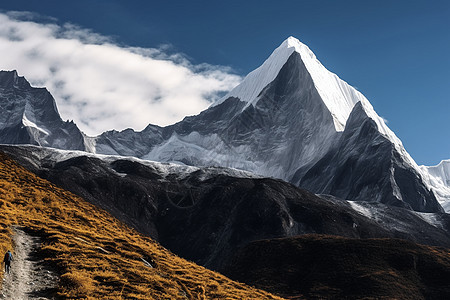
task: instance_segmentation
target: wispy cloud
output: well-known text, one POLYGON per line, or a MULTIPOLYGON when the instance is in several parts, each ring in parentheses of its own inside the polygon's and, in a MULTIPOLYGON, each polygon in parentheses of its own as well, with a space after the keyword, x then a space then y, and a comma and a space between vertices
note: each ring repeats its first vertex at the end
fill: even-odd
POLYGON ((36 21, 36 16, 30 13, 9 12, 0 14, 0 69, 7 70, 15 69, 35 86, 45 86, 54 96, 63 119, 73 119, 84 132, 90 135, 95 135, 110 129, 122 130, 129 127, 140 130, 150 123, 161 125, 167 125, 182 119, 186 115, 196 114, 204 109, 222 93, 237 85, 241 78, 231 72, 229 68, 207 64, 193 65, 181 54, 167 54, 164 48, 156 49, 129 47, 117 45, 109 38, 71 24, 58 25, 50 19, 36 21))

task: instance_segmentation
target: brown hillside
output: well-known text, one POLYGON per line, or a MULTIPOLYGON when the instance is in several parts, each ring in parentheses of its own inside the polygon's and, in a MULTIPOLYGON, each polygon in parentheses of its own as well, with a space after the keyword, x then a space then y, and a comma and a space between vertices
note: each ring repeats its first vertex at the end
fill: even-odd
POLYGON ((450 249, 419 245, 408 241, 395 239, 354 239, 322 235, 305 235, 298 237, 256 241, 244 247, 235 257, 234 264, 225 274, 231 277, 289 298, 303 295, 309 299, 450 299, 450 249))
POLYGON ((107 213, 68 192, 61 189, 35 176, 4 155, 0 153, 0 254, 12 247, 11 236, 11 225, 19 225, 45 238, 41 251, 47 262, 53 265, 61 275, 57 295, 69 299, 79 298, 98 299, 282 299, 268 293, 231 280, 221 275, 178 257, 149 238, 145 237, 116 220, 107 213), (153 262, 154 268, 148 267, 141 259, 153 262))

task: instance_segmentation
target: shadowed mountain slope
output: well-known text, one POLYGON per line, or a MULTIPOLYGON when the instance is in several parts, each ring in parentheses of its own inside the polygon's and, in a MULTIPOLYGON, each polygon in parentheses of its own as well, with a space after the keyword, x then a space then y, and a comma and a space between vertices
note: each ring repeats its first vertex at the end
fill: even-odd
POLYGON ((450 247, 450 215, 443 213, 421 213, 376 203, 346 201, 327 196, 318 196, 280 180, 265 178, 256 178, 250 174, 231 169, 183 167, 128 158, 110 156, 98 157, 77 152, 70 152, 26 146, 1 146, 0 149, 6 152, 35 173, 105 209, 119 219, 158 241, 176 254, 212 269, 219 270, 225 269, 237 248, 256 240, 293 236, 308 233, 329 234, 357 238, 389 237, 401 238, 424 244, 450 247))
POLYGON ((304 294, 307 299, 448 299, 450 295, 450 286, 448 282, 450 275, 450 249, 428 247, 401 240, 389 239, 353 239, 316 235, 280 239, 256 241, 242 248, 235 257, 232 265, 224 272, 230 277, 284 296, 293 299, 304 294))

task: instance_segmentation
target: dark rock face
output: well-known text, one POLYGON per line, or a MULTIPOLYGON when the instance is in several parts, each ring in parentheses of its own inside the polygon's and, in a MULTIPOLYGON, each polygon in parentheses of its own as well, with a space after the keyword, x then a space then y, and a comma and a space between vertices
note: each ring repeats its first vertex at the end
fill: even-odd
POLYGON ((413 168, 406 164, 392 143, 379 132, 374 121, 367 116, 360 103, 357 103, 350 116, 345 129, 341 137, 334 148, 329 151, 324 157, 306 172, 302 177, 297 173, 293 180, 300 186, 318 193, 330 194, 340 198, 361 201, 379 202, 389 205, 403 207, 424 212, 443 212, 442 208, 431 191, 426 188, 419 175, 413 168))
POLYGON ((394 152, 393 158, 394 164, 394 178, 401 194, 403 201, 408 203, 413 210, 425 212, 439 212, 437 211, 445 212, 441 205, 437 201, 433 192, 424 186, 423 182, 419 174, 406 166, 399 154, 394 152))
POLYGON ((234 279, 288 298, 292 298, 304 296, 308 299, 445 299, 450 298, 450 287, 448 283, 450 276, 450 259, 447 250, 423 246, 402 240, 388 239, 352 239, 318 235, 308 235, 300 237, 255 241, 240 249, 224 274, 234 279))
POLYGON ((354 209, 352 203, 331 197, 319 197, 280 180, 264 178, 240 178, 224 175, 225 169, 199 169, 186 172, 161 172, 163 165, 155 163, 143 164, 131 159, 100 159, 95 157, 77 156, 64 160, 54 158, 64 154, 54 150, 36 147, 0 146, 0 149, 37 174, 103 208, 119 219, 157 240, 165 247, 181 256, 213 269, 222 270, 226 268, 237 249, 255 240, 294 236, 307 233, 329 234, 354 238, 393 237, 408 239, 420 243, 450 247, 450 217, 446 214, 433 214, 436 224, 432 225, 417 213, 409 210, 364 202, 358 202, 360 207, 374 216, 370 218, 354 209))
POLYGON ((73 122, 64 122, 60 117, 56 107, 55 101, 51 94, 44 88, 33 88, 23 77, 19 77, 16 71, 0 71, 0 106, 2 113, 0 116, 0 143, 7 144, 30 144, 57 148, 62 149, 87 150, 84 140, 84 136, 73 122))

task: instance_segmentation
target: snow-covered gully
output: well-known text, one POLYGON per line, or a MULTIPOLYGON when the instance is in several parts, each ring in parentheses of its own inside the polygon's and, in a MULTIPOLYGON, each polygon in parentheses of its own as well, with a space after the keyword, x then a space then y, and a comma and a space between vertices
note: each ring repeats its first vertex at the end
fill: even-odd
POLYGON ((0 295, 1 299, 12 299, 16 300, 29 299, 55 299, 54 296, 58 278, 56 274, 46 266, 43 260, 36 255, 42 238, 36 236, 32 236, 25 232, 23 227, 13 227, 14 234, 13 239, 14 244, 13 259, 11 266, 10 273, 4 275, 3 281, 2 290, 0 295))

